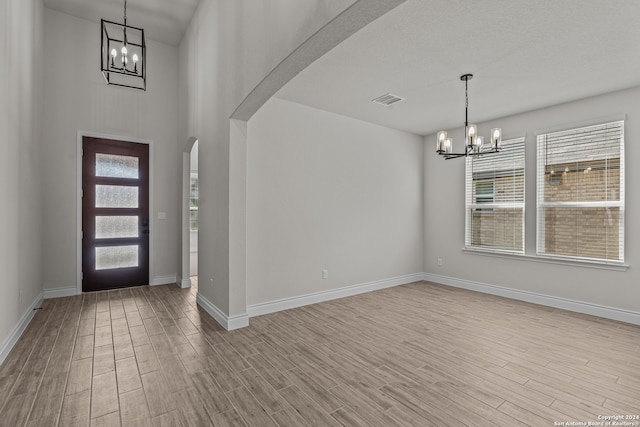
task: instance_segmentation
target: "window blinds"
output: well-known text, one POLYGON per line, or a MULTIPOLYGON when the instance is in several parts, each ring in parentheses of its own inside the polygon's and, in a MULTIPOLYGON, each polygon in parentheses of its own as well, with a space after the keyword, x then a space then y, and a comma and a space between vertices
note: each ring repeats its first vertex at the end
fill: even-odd
POLYGON ((466 160, 466 211, 465 248, 520 254, 524 254, 524 221, 525 157, 524 148, 525 138, 517 138, 503 141, 501 152, 469 157, 466 160))
POLYGON ((557 256, 577 259, 620 262, 624 261, 624 121, 609 123, 538 135, 537 142, 537 254, 542 255, 557 256))

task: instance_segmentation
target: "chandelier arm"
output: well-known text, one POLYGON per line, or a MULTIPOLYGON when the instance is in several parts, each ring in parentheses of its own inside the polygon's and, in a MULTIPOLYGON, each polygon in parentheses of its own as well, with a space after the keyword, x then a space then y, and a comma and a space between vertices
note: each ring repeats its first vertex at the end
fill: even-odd
POLYGON ((447 160, 454 159, 452 158, 466 157, 469 155, 465 153, 450 153, 448 154, 442 154, 446 161, 447 160))
POLYGON ((500 150, 494 148, 490 150, 481 152, 477 152, 465 150, 467 152, 463 153, 437 153, 442 156, 447 160, 455 158, 463 157, 467 157, 483 155, 493 153, 498 153, 499 151, 500 150))

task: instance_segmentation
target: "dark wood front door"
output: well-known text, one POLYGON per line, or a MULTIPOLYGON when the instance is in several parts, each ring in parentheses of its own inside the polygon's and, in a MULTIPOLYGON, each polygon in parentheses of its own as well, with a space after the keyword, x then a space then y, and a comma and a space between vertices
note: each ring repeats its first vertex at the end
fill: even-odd
POLYGON ((84 292, 143 285, 149 284, 149 146, 144 144, 90 137, 84 136, 83 141, 82 179, 82 288, 84 292))

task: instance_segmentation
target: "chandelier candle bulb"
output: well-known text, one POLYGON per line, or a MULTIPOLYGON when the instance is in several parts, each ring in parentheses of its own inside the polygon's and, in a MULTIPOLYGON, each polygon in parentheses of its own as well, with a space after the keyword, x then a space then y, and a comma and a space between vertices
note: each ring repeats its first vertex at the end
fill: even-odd
POLYGON ((445 154, 451 154, 453 150, 452 149, 452 138, 446 138, 444 141, 443 145, 444 150, 443 150, 445 154))
POLYGON ((501 143, 502 133, 501 128, 494 128, 492 129, 491 130, 491 143, 493 150, 497 150, 501 148, 501 143))
POLYGON ((482 149, 484 142, 484 137, 482 136, 477 136, 475 144, 476 151, 478 151, 478 152, 482 149))
POLYGON ((473 124, 469 124, 467 128, 467 144, 470 148, 474 147, 476 143, 477 133, 477 125, 473 124))
POLYGON ((439 131, 437 134, 437 152, 440 153, 444 152, 444 143, 447 138, 447 132, 445 131, 439 131))

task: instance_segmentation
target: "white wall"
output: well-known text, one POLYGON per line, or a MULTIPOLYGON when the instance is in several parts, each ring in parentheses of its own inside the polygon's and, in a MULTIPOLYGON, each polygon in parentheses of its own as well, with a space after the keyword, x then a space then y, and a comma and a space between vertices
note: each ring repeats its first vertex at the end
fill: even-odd
POLYGON ((247 308, 243 289, 230 289, 230 215, 244 215, 244 212, 230 212, 230 128, 229 117, 245 97, 274 67, 307 38, 355 0, 277 0, 266 2, 247 0, 202 0, 180 46, 180 140, 183 146, 191 136, 199 139, 200 218, 199 241, 199 292, 225 314, 232 316, 244 313, 247 308))
POLYGON ((151 277, 157 281, 175 281, 178 198, 178 172, 176 168, 178 97, 178 48, 147 39, 147 53, 148 67, 146 92, 106 85, 101 73, 99 60, 100 24, 45 9, 45 89, 43 130, 47 142, 43 145, 44 209, 44 289, 68 288, 76 286, 77 237, 76 226, 81 219, 76 215, 77 197, 76 167, 77 161, 77 130, 153 140, 153 203, 151 207, 152 241, 151 277), (158 211, 166 212, 166 220, 157 220, 158 211))
MULTIPOLYGON (((626 231, 625 259, 630 268, 624 272, 493 257, 463 253, 464 239, 464 160, 445 161, 435 154, 435 135, 425 137, 425 272, 447 278, 460 279, 622 310, 640 313, 640 247, 640 224, 636 220, 640 206, 640 194, 635 186, 640 180, 640 171, 634 164, 640 157, 640 145, 636 143, 640 138, 640 88, 634 88, 500 119, 480 125, 480 131, 486 133, 493 127, 502 127, 506 139, 526 135, 526 255, 535 255, 535 227, 536 133, 541 130, 553 128, 557 129, 599 123, 604 118, 626 114, 625 131, 626 166, 626 231), (443 258, 444 266, 437 266, 437 258, 443 258)), ((462 130, 458 130, 453 138, 462 141, 462 130)))
POLYGON ((42 280, 40 235, 42 230, 42 194, 40 168, 40 150, 42 143, 39 126, 42 110, 41 102, 43 65, 42 59, 43 39, 43 5, 41 0, 3 0, 0 4, 0 86, 0 186, 0 198, 3 202, 0 211, 0 270, 2 277, 0 285, 0 362, 11 335, 16 332, 22 318, 31 312, 30 306, 35 303, 42 294, 42 280))
POLYGON ((247 200, 247 304, 252 305, 422 272, 423 207, 422 198, 423 141, 421 137, 272 97, 248 122, 247 200), (322 269, 329 271, 329 279, 322 280, 322 269))

